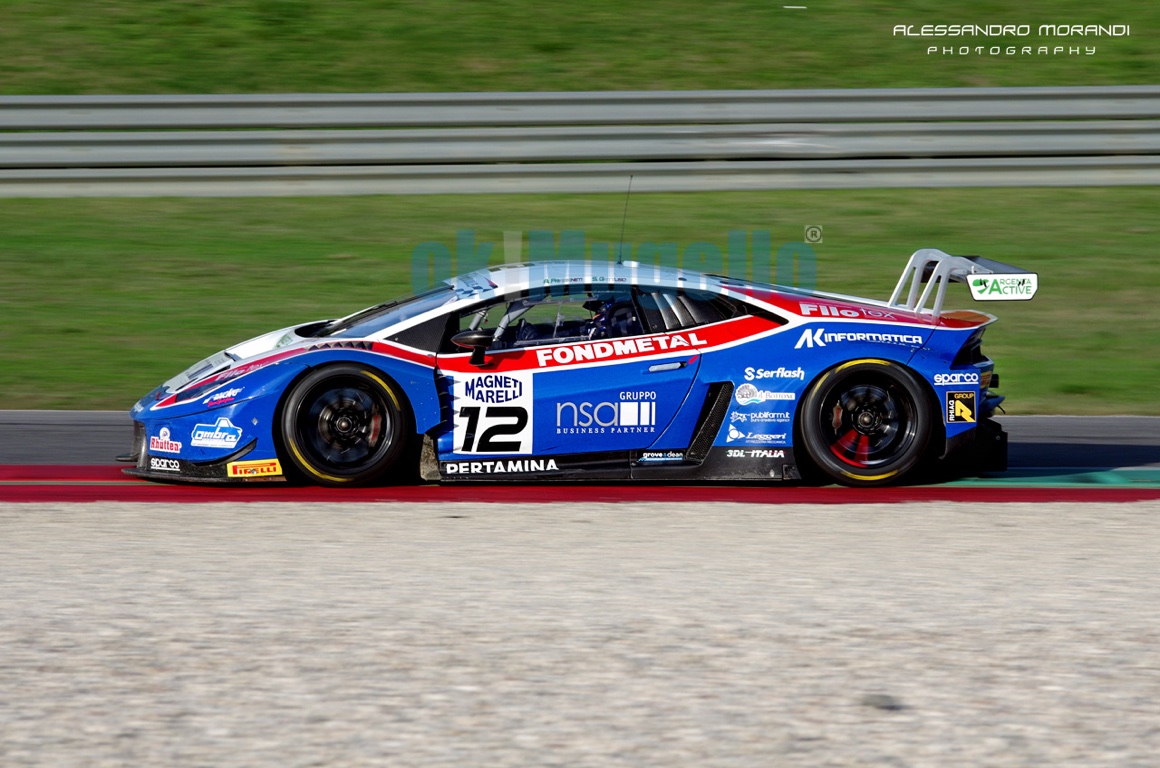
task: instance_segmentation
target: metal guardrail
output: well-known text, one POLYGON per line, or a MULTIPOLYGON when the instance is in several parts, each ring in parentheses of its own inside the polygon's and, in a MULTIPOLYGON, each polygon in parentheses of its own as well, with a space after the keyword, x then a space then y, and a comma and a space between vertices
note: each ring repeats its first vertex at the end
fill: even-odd
POLYGON ((1160 85, 1099 88, 1031 88, 559 93, 0 97, 0 196, 379 194, 469 192, 621 191, 629 174, 635 175, 634 189, 668 190, 935 186, 1160 184, 1160 85))
POLYGON ((322 131, 86 132, 0 134, 0 168, 258 166, 429 163, 463 163, 660 160, 694 160, 932 157, 1022 157, 1064 155, 1150 154, 1160 152, 1160 120, 1120 121, 1079 121, 911 124, 905 123, 809 124, 751 124, 728 126, 609 127, 322 131))
POLYGON ((0 130, 383 127, 708 124, 782 122, 1104 119, 1160 119, 1160 86, 1107 87, 861 89, 719 91, 644 91, 507 93, 215 95, 175 96, 0 96, 0 130))
POLYGON ((633 192, 932 187, 1160 185, 1160 156, 1135 156, 1101 157, 948 160, 774 161, 626 163, 571 163, 440 165, 324 166, 237 168, 58 169, 4 172, 0 177, 0 197, 305 196, 405 194, 598 193, 623 192, 631 174, 633 192))

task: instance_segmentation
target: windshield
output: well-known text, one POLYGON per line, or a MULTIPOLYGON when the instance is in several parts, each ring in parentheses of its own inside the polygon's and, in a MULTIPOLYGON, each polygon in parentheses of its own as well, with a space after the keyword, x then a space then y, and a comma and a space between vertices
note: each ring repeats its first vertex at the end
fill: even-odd
POLYGON ((456 298, 456 292, 451 286, 444 284, 425 291, 406 295, 385 303, 370 307, 343 318, 331 322, 314 334, 315 337, 338 336, 361 338, 372 335, 390 326, 448 303, 456 298))

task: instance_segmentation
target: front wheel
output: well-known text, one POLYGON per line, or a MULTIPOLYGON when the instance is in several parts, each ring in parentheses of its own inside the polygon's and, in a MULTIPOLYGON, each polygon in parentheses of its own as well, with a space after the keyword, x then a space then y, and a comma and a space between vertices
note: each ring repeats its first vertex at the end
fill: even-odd
POLYGON ((377 371, 358 365, 338 365, 316 370, 295 385, 286 402, 281 415, 281 437, 289 462, 306 478, 319 484, 333 486, 365 485, 381 480, 402 455, 406 442, 405 411, 392 385, 377 371))
POLYGON ((875 486, 898 481, 918 464, 925 454, 932 432, 932 415, 922 382, 907 368, 885 360, 864 359, 843 364, 825 373, 812 387, 801 405, 801 436, 810 458, 821 471, 842 485, 875 486))

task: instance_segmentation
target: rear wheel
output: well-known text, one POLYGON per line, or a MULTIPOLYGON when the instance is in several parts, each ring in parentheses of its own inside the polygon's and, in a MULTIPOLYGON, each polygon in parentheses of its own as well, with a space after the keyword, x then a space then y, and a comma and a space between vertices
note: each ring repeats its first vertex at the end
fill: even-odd
POLYGON ((932 432, 932 415, 922 382, 909 369, 889 361, 866 359, 843 364, 827 372, 812 387, 803 401, 801 415, 801 436, 809 456, 820 470, 839 483, 860 486, 880 485, 898 481, 918 464, 925 454, 932 432))
POLYGON ((364 485, 383 480, 404 451, 407 436, 405 410, 392 385, 377 371, 359 365, 338 365, 314 371, 295 385, 283 408, 281 419, 281 438, 289 461, 307 479, 320 484, 334 486, 364 485))

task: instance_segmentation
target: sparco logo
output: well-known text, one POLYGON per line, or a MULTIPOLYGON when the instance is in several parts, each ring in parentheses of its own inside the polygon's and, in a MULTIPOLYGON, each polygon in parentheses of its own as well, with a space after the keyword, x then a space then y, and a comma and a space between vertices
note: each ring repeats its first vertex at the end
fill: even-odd
POLYGON ((954 373, 942 373, 934 375, 934 384, 942 386, 949 385, 972 384, 977 384, 980 380, 978 372, 956 372, 954 373))
POLYGON ((918 335, 869 332, 836 332, 826 333, 823 328, 813 330, 805 329, 795 345, 794 349, 820 347, 835 342, 871 342, 910 345, 917 345, 922 343, 922 337, 918 335))
POLYGON ((511 376, 499 375, 485 375, 476 377, 465 382, 464 391, 466 397, 477 402, 490 403, 504 403, 521 397, 523 393, 523 382, 511 376))
POLYGON ((177 460, 164 458, 150 457, 150 469, 154 470, 172 472, 180 471, 180 466, 177 460))

